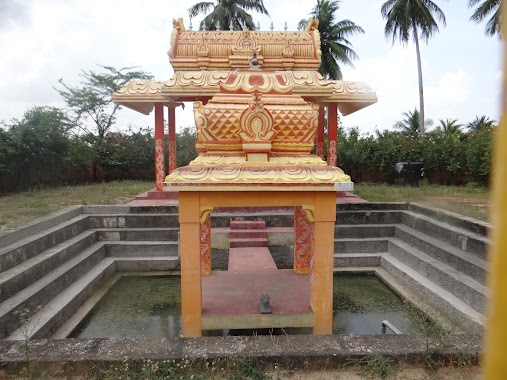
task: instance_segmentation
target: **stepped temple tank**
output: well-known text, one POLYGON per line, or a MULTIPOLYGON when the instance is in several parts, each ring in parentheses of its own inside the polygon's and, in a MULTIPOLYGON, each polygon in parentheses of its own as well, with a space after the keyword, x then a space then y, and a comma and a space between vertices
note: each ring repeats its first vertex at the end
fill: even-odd
POLYGON ((169 81, 131 81, 114 95, 114 100, 140 112, 149 113, 155 107, 155 152, 157 190, 178 192, 180 236, 182 335, 187 337, 200 336, 204 330, 247 328, 311 328, 314 334, 332 334, 334 227, 337 194, 353 190, 352 180, 336 165, 338 110, 345 116, 378 101, 375 93, 364 83, 325 80, 318 72, 321 57, 318 21, 310 20, 304 32, 223 31, 186 31, 181 19, 174 22, 169 59, 175 72, 169 81), (244 268, 220 273, 211 272, 210 215, 214 207, 294 207, 294 269, 290 270, 256 268, 253 262, 267 252, 253 249, 250 261, 244 261, 244 268), (197 135, 196 148, 199 155, 188 166, 175 168, 174 108, 187 101, 192 101, 197 135), (163 106, 169 107, 169 174, 165 177, 164 158, 163 106), (258 314, 258 302, 261 295, 271 296, 272 314, 258 314), (244 294, 240 299, 215 296, 224 293, 228 288, 244 294), (324 158, 324 109, 327 108, 327 162, 324 158), (271 285, 260 294, 245 279, 271 285), (287 288, 298 289, 302 291, 288 298, 287 288))

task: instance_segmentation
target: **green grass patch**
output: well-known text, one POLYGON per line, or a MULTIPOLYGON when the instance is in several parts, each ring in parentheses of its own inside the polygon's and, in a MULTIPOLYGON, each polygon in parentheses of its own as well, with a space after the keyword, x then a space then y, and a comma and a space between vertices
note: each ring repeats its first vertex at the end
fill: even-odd
POLYGON ((87 204, 124 204, 129 202, 137 195, 153 188, 154 182, 125 180, 112 182, 58 187, 53 188, 43 187, 32 188, 23 192, 0 195, 0 230, 19 226, 68 206, 87 204))
POLYGON ((372 183, 356 183, 354 193, 366 200, 373 202, 418 202, 430 206, 440 208, 485 221, 489 220, 490 196, 488 188, 475 185, 457 186, 430 185, 423 182, 420 186, 416 187, 401 185, 392 185, 372 183))

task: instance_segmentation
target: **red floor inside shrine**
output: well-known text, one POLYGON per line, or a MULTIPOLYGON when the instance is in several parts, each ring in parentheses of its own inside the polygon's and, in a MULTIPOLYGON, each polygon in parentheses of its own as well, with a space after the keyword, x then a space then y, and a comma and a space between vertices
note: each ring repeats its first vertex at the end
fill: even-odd
POLYGON ((277 269, 269 249, 265 247, 251 247, 247 248, 230 248, 228 271, 214 271, 208 276, 202 278, 202 310, 203 330, 246 328, 283 327, 311 327, 313 323, 313 313, 309 305, 310 301, 310 275, 298 275, 291 269, 277 269), (272 309, 272 314, 260 314, 260 299, 261 295, 269 295, 272 309))

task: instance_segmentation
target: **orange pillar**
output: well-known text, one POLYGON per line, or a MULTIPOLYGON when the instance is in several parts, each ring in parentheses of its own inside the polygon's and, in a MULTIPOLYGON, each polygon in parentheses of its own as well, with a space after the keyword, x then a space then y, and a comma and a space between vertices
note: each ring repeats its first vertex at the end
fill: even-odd
MULTIPOLYGON (((506 54, 507 41, 504 37, 503 41, 504 51, 503 74, 502 116, 495 134, 495 141, 492 183, 492 194, 493 204, 491 208, 492 236, 492 244, 489 251, 490 269, 488 280, 490 291, 488 310, 488 322, 486 338, 485 373, 485 380, 496 379, 500 380, 507 379, 507 361, 504 356, 507 349, 507 278, 505 274, 507 269, 507 194, 505 186, 507 182, 507 151, 505 147, 507 143, 507 58, 506 54)), ((503 21, 502 30, 507 30, 507 7, 502 8, 503 21)))
POLYGON ((334 192, 315 192, 314 229, 314 236, 315 246, 311 269, 311 279, 310 302, 314 315, 314 320, 313 335, 326 335, 332 333, 333 291, 334 246, 334 229, 336 217, 336 196, 334 192))
POLYGON ((163 183, 165 179, 164 154, 164 122, 163 105, 159 103, 155 103, 155 168, 156 190, 161 192, 163 189, 163 183))
POLYGON ((169 174, 176 169, 177 165, 176 135, 175 130, 175 107, 168 107, 168 172, 169 174))
POLYGON ((200 197, 198 192, 179 192, 179 199, 180 246, 181 274, 181 291, 182 313, 182 335, 185 337, 196 337, 201 336, 202 297, 201 278, 200 239, 200 221, 199 223, 200 210, 199 201, 200 197))
POLYGON ((294 209, 294 231, 295 235, 294 244, 294 271, 298 274, 310 274, 310 262, 312 258, 314 245, 313 236, 314 232, 313 227, 313 223, 308 219, 306 214, 301 206, 296 206, 294 209))
POLYGON ((210 215, 208 214, 204 222, 200 222, 200 250, 201 268, 201 272, 203 276, 207 276, 211 274, 211 247, 210 224, 210 215))
POLYGON ((316 155, 324 159, 324 155, 325 127, 325 107, 320 105, 319 109, 318 126, 316 136, 316 155))
POLYGON ((337 103, 330 103, 328 106, 328 139, 327 160, 328 166, 337 166, 337 130, 338 126, 337 109, 337 103))

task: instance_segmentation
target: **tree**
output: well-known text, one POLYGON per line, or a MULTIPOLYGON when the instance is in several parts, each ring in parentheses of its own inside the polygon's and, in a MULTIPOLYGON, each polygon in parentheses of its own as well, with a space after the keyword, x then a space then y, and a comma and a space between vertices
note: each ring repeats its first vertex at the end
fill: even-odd
POLYGON ((445 119, 447 120, 440 119, 440 125, 437 126, 437 130, 442 133, 442 134, 447 136, 454 135, 459 135, 461 132, 462 124, 459 124, 457 119, 445 119))
MULTIPOLYGON (((502 21, 501 6, 502 0, 483 0, 481 4, 476 8, 470 19, 478 23, 487 17, 492 13, 491 17, 486 24, 485 30, 485 34, 491 36, 497 34, 500 38, 501 34, 501 25, 502 21)), ((481 0, 469 0, 469 7, 475 6, 481 2, 481 0)))
POLYGON ((110 66, 101 66, 106 72, 98 73, 91 71, 82 71, 80 75, 83 79, 79 86, 69 86, 60 78, 59 83, 63 88, 54 88, 62 96, 68 107, 74 123, 87 143, 93 147, 93 180, 97 180, 97 162, 105 160, 100 156, 106 153, 103 148, 105 137, 115 123, 117 112, 121 109, 121 105, 112 101, 112 94, 124 86, 128 81, 136 79, 152 79, 151 75, 131 67, 116 69, 110 66))
POLYGON ((436 16, 445 27, 446 21, 445 16, 441 9, 431 0, 388 0, 381 6, 381 14, 386 20, 385 33, 386 37, 392 36, 393 44, 397 38, 403 44, 408 43, 411 34, 415 44, 418 70, 419 90, 420 106, 419 133, 424 134, 424 107, 423 82, 420 51, 419 42, 419 38, 427 42, 432 35, 439 30, 434 16, 436 16))
POLYGON ((264 5, 262 0, 216 0, 216 3, 208 1, 200 2, 195 4, 188 10, 190 19, 200 15, 210 13, 200 22, 200 30, 242 30, 246 28, 250 30, 255 30, 256 28, 251 15, 246 11, 253 11, 270 16, 264 5))
MULTIPOLYGON (((315 7, 310 13, 310 16, 318 21, 318 29, 320 34, 321 44, 320 48, 322 53, 319 71, 326 79, 341 80, 343 76, 341 70, 339 63, 353 66, 352 59, 359 59, 347 37, 364 32, 364 30, 353 22, 346 19, 341 21, 335 22, 335 14, 339 9, 339 0, 317 0, 315 7)), ((297 28, 301 30, 306 27, 308 20, 301 20, 297 28)))
POLYGON ((488 129, 494 127, 496 122, 488 117, 484 115, 480 117, 476 116, 475 120, 471 122, 467 125, 467 129, 468 128, 470 133, 476 133, 484 129, 488 129))
MULTIPOLYGON (((393 127, 401 131, 405 134, 409 136, 414 138, 418 137, 421 133, 420 132, 421 116, 420 112, 416 109, 413 111, 403 112, 404 119, 395 123, 393 127)), ((424 126, 431 126, 434 122, 430 119, 426 119, 424 122, 424 126)))

